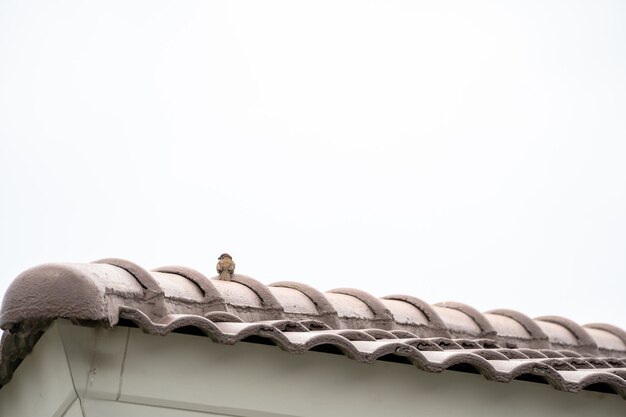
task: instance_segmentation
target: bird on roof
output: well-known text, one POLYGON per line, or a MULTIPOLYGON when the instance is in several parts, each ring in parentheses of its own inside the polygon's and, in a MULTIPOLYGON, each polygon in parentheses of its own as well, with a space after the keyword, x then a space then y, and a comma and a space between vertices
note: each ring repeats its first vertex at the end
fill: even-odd
POLYGON ((231 281, 234 273, 235 267, 235 263, 232 258, 228 253, 222 253, 218 258, 218 262, 216 266, 217 273, 219 274, 219 279, 226 281, 231 281))

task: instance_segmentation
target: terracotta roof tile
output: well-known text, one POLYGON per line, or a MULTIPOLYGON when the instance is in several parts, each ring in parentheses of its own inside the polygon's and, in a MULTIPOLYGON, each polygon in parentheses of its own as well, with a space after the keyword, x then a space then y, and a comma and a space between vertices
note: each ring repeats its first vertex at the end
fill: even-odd
POLYGON ((588 333, 597 345, 599 353, 605 356, 613 356, 620 355, 620 352, 626 351, 626 331, 611 325, 599 323, 595 323, 593 324, 588 324, 583 326, 584 330, 588 333))
POLYGON ((391 330, 387 333, 389 333, 398 338, 411 338, 415 337, 415 334, 407 331, 401 330, 391 330))
POLYGON ((405 295, 390 295, 381 298, 381 302, 388 308, 392 315, 396 326, 404 329, 408 331, 417 330, 422 336, 438 336, 451 337, 450 333, 446 325, 433 307, 416 297, 405 295))
POLYGON ((380 329, 370 328, 372 329, 365 329, 362 331, 371 336, 376 340, 385 339, 396 339, 400 337, 412 337, 413 335, 408 332, 399 331, 393 332, 387 331, 380 329))
POLYGON ((532 357, 520 350, 514 349, 497 349, 497 351, 505 356, 509 359, 529 359, 532 357))
MULTIPOLYGON (((268 287, 273 288, 288 288, 296 291, 307 297, 314 305, 318 315, 323 316, 328 315, 337 317, 337 312, 327 298, 318 290, 305 284, 287 281, 273 283, 268 287)), ((307 312, 297 311, 299 313, 307 314, 307 312)))
POLYGON ((547 335, 552 345, 561 346, 565 348, 576 348, 571 350, 583 353, 597 353, 597 345, 591 336, 581 326, 570 320, 559 316, 545 316, 534 319, 535 321, 547 335))
POLYGON ((538 349, 543 348, 548 348, 550 344, 547 336, 536 322, 527 316, 517 311, 506 309, 492 310, 484 314, 496 332, 495 340, 510 344, 514 344, 520 347, 525 347, 538 349))
POLYGON ((522 353, 527 356, 527 357, 532 359, 543 358, 547 357, 547 355, 543 352, 538 350, 526 348, 519 348, 521 349, 517 349, 517 351, 522 353))
POLYGON ((446 322, 452 333, 452 328, 464 333, 479 337, 492 337, 496 335, 496 331, 484 315, 472 307, 462 303, 456 302, 443 302, 434 305, 439 313, 444 315, 449 318, 449 322, 446 322), (470 320, 463 319, 457 314, 451 315, 451 310, 459 312, 466 316, 470 320), (465 326, 456 326, 457 323, 463 323, 465 326))
POLYGON ((90 264, 48 264, 25 271, 9 287, 2 304, 0 326, 5 330, 0 347, 0 385, 7 383, 13 372, 53 320, 63 317, 77 323, 94 323, 109 327, 122 324, 137 326, 149 334, 162 335, 177 331, 205 335, 215 342, 227 344, 248 341, 271 343, 288 352, 300 353, 311 351, 339 353, 361 362, 388 360, 409 363, 427 372, 439 372, 448 369, 479 373, 489 380, 507 382, 516 379, 547 382, 560 390, 576 392, 582 389, 603 389, 617 393, 626 398, 626 334, 622 329, 606 324, 579 325, 562 317, 548 316, 533 320, 521 313, 504 309, 481 313, 469 306, 454 302, 430 305, 415 297, 399 295, 377 298, 361 290, 343 288, 324 293, 306 285, 293 282, 280 282, 267 286, 247 276, 237 275, 229 282, 210 279, 193 269, 175 266, 162 267, 150 272, 130 262, 118 259, 106 259, 90 264))

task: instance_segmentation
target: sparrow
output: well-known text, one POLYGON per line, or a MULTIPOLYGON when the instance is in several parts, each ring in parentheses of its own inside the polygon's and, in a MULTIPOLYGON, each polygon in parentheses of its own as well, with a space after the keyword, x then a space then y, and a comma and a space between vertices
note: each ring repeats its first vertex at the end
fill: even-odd
POLYGON ((220 280, 231 281, 235 268, 235 263, 230 255, 226 253, 224 253, 219 256, 218 261, 216 268, 220 280))

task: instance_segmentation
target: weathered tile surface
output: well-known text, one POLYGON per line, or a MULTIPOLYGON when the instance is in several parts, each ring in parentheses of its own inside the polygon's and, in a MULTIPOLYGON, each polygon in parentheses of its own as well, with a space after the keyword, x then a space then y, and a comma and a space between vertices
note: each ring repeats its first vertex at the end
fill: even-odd
POLYGON ((448 369, 476 372, 493 381, 506 382, 517 379, 545 382, 560 390, 575 392, 586 389, 617 393, 626 398, 626 331, 607 324, 590 324, 582 326, 558 315, 532 319, 519 312, 503 309, 482 313, 465 304, 452 302, 430 305, 413 296, 395 295, 377 298, 359 289, 341 288, 324 293, 302 283, 280 282, 267 286, 247 276, 237 275, 229 282, 210 279, 190 268, 170 266, 148 271, 128 261, 117 259, 106 259, 90 264, 47 264, 25 271, 9 287, 2 304, 0 326, 5 330, 0 348, 0 386, 7 383, 14 371, 52 321, 59 318, 71 319, 76 324, 110 327, 125 325, 135 326, 152 335, 168 335, 171 331, 205 335, 217 343, 232 344, 242 341, 271 343, 288 352, 300 353, 312 350, 343 354, 359 362, 387 360, 411 364, 424 371, 439 372, 448 369))

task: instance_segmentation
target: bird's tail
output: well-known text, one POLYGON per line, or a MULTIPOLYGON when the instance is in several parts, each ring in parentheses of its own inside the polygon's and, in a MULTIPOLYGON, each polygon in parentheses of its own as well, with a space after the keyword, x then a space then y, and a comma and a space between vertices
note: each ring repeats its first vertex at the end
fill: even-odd
POLYGON ((228 270, 224 270, 220 273, 219 278, 220 280, 229 281, 231 281, 231 275, 228 270))

